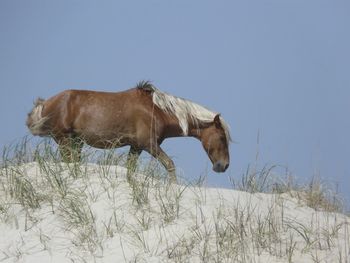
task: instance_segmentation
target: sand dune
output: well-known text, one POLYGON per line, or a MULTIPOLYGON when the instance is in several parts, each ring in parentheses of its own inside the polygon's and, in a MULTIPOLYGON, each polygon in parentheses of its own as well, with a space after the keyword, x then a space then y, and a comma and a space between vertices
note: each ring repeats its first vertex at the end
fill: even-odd
POLYGON ((160 178, 154 178, 151 170, 147 175, 136 174, 133 186, 126 182, 125 168, 109 165, 86 164, 82 166, 48 163, 31 163, 3 168, 0 175, 0 262, 180 262, 349 262, 350 254, 350 218, 343 214, 318 210, 308 207, 302 200, 292 193, 274 194, 250 193, 233 190, 200 187, 188 184, 170 185, 160 178))

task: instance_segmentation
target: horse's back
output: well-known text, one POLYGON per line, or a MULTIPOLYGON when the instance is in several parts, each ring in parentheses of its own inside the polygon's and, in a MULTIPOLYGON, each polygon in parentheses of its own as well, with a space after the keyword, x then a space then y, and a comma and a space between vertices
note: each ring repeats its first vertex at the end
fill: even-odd
POLYGON ((45 103, 44 115, 62 115, 63 113, 73 115, 76 117, 85 109, 91 113, 95 110, 96 111, 110 111, 114 112, 120 108, 125 104, 133 100, 136 96, 135 91, 131 90, 124 91, 120 92, 105 92, 89 90, 81 90, 71 89, 69 90, 65 90, 44 101, 45 103))
POLYGON ((144 91, 136 89, 131 89, 120 92, 103 92, 87 90, 66 90, 46 100, 44 105, 43 116, 49 116, 48 124, 51 128, 51 134, 64 134, 71 133, 83 137, 90 144, 95 145, 97 141, 106 141, 118 137, 131 137, 137 133, 139 122, 150 123, 152 100, 144 91))

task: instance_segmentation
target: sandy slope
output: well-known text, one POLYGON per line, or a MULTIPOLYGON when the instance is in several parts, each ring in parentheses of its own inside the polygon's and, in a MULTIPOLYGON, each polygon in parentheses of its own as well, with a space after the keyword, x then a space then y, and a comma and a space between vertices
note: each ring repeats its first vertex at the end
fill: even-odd
POLYGON ((349 218, 341 214, 318 211, 305 206, 300 200, 292 198, 290 194, 252 194, 231 190, 178 185, 169 186, 151 177, 140 175, 136 176, 138 184, 133 189, 125 182, 125 169, 120 167, 89 164, 79 168, 79 176, 74 179, 73 175, 77 172, 61 163, 60 167, 53 165, 51 173, 36 163, 31 163, 19 167, 2 170, 0 180, 0 262, 162 262, 349 262, 350 233, 349 218), (56 171, 58 180, 50 181, 56 171))

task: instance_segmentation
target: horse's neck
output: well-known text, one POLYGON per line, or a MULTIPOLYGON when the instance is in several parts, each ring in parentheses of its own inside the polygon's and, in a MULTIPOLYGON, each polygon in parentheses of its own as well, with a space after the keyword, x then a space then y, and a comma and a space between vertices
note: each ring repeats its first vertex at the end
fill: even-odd
POLYGON ((202 135, 203 131, 209 127, 209 124, 198 121, 199 122, 190 122, 189 125, 188 134, 187 136, 196 138, 200 140, 201 140, 202 135))
POLYGON ((184 132, 178 121, 176 117, 167 115, 165 127, 165 137, 193 137, 198 139, 201 140, 201 135, 203 130, 207 127, 208 127, 208 124, 204 124, 200 122, 196 122, 192 120, 188 123, 188 128, 187 133, 184 133, 184 132))

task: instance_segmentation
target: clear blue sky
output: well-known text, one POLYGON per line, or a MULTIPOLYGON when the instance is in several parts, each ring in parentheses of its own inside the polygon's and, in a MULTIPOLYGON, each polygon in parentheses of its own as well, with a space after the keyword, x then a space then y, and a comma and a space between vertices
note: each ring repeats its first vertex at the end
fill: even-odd
POLYGON ((208 169, 210 185, 228 186, 227 174, 239 178, 249 164, 254 162, 257 149, 256 138, 260 131, 260 164, 277 164, 285 166, 298 178, 309 178, 316 174, 331 182, 338 182, 342 192, 350 198, 350 120, 349 116, 350 92, 350 2, 333 0, 217 1, 154 1, 35 1, 0 0, 0 9, 0 112, 1 120, 0 147, 29 133, 24 125, 27 112, 31 109, 33 100, 38 96, 47 98, 62 90, 71 88, 116 91, 132 87, 140 80, 150 80, 162 90, 197 102, 221 113, 230 125, 236 144, 231 144, 231 166, 226 174, 216 174, 211 171, 211 165, 199 142, 193 139, 172 139, 165 142, 163 147, 173 158, 178 168, 188 178, 197 178, 208 169))

